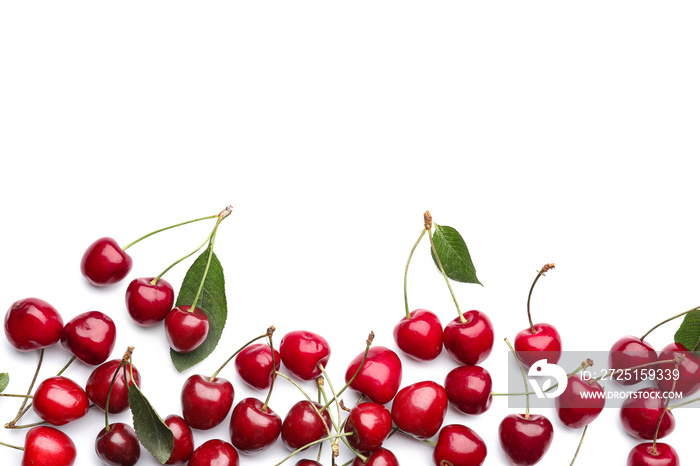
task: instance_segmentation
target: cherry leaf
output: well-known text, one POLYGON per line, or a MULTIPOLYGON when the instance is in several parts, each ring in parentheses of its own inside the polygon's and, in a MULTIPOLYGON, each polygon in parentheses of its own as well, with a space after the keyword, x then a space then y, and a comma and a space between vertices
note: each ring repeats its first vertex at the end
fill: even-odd
POLYGON ((688 313, 685 317, 674 337, 674 341, 683 345, 687 349, 692 351, 697 348, 700 341, 700 309, 697 309, 692 312, 688 313))
POLYGON ((164 464, 171 456, 174 446, 174 436, 172 432, 159 416, 155 410, 136 384, 131 384, 128 389, 128 393, 129 405, 132 413, 134 430, 141 444, 159 461, 164 464))
MULTIPOLYGON (((446 275, 451 279, 459 282, 481 284, 476 275, 476 271, 466 244, 462 237, 457 230, 451 227, 434 224, 435 230, 433 236, 433 240, 437 253, 446 275)), ((436 266, 440 269, 434 252, 431 247, 431 254, 436 266)))
POLYGON ((9 383, 10 378, 8 373, 0 373, 0 393, 2 393, 6 388, 9 383))

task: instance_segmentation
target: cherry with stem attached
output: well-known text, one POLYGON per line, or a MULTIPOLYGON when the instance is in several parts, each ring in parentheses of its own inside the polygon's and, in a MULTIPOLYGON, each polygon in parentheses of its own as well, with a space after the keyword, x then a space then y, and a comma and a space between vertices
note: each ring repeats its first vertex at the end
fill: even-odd
POLYGON ((75 445, 68 435, 53 427, 43 425, 34 427, 28 430, 25 439, 24 447, 8 444, 0 441, 0 445, 18 450, 23 451, 21 466, 72 466, 75 462, 77 455, 77 450, 75 445))

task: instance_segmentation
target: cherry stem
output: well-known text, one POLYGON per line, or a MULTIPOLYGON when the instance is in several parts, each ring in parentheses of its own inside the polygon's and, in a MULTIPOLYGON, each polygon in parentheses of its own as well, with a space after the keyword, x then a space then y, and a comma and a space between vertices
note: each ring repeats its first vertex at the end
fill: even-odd
POLYGON ((34 427, 47 424, 47 421, 41 421, 36 423, 21 425, 14 425, 8 428, 15 429, 22 429, 34 427))
POLYGON ((57 376, 61 376, 75 360, 76 358, 76 356, 74 354, 66 364, 57 374, 57 376))
POLYGON ((666 409, 671 410, 672 410, 686 405, 700 401, 700 396, 699 398, 695 398, 690 400, 679 403, 673 406, 671 406, 666 409))
POLYGON ((157 276, 150 282, 153 285, 157 284, 158 280, 166 273, 172 268, 184 260, 188 258, 197 252, 209 242, 211 238, 211 232, 202 244, 200 244, 197 248, 186 255, 182 257, 170 265, 157 276))
POLYGON ((129 248, 139 242, 147 238, 160 232, 164 231, 184 225, 204 220, 212 219, 218 217, 218 215, 209 216, 183 222, 176 224, 163 228, 156 230, 143 236, 123 247, 122 250, 126 251, 129 248))
MULTIPOLYGON (((322 373, 324 378, 328 381, 328 385, 330 389, 333 396, 333 400, 336 400, 337 411, 338 417, 338 423, 342 418, 341 409, 339 404, 337 401, 338 396, 335 391, 332 384, 330 379, 327 374, 323 366, 320 362, 318 365, 322 373)), ((326 397, 325 390, 323 389, 324 383, 319 378, 319 389, 320 389, 325 401, 326 397)), ((339 432, 339 428, 335 421, 331 418, 333 425, 337 432, 339 432)), ((329 413, 330 416, 330 410, 329 413)))
MULTIPOLYGON (((334 391, 332 385, 323 367, 320 363, 319 367, 324 375, 317 378, 317 384, 319 389, 319 393, 323 398, 326 403, 328 403, 327 395, 323 387, 325 383, 324 380, 328 380, 329 387, 334 396, 334 400, 338 398, 334 391)), ((341 437, 341 439, 348 449, 350 449, 356 456, 360 458, 363 463, 367 461, 368 458, 351 446, 345 437, 341 437)), ((336 432, 340 433, 340 431, 344 428, 347 418, 339 426, 335 421, 331 415, 331 421, 336 432)), ((336 406, 338 407, 338 422, 342 418, 341 411, 341 407, 344 407, 342 400, 340 403, 336 402, 336 406)), ((320 458, 320 452, 319 450, 319 460, 320 458)), ((327 432, 330 436, 330 431, 327 432)), ((333 456, 333 462, 335 457, 333 456)), ((329 415, 330 417, 330 410, 329 415)))
MULTIPOLYGON (((272 337, 272 333, 268 331, 269 343, 271 353, 273 373, 272 375, 270 387, 265 401, 261 409, 262 412, 266 412, 269 402, 271 398, 272 391, 276 380, 276 375, 274 371, 276 364, 272 337)), ((274 329, 272 326, 269 328, 274 329)))
POLYGON ((17 413, 17 418, 12 422, 17 422, 21 416, 22 412, 24 409, 32 392, 34 386, 38 377, 43 360, 44 354, 44 349, 42 348, 39 353, 39 359, 36 370, 33 377, 27 392, 27 396, 21 405, 17 413))
POLYGON ((309 443, 301 447, 290 454, 281 461, 273 466, 278 466, 282 464, 297 454, 301 452, 314 445, 324 442, 328 440, 334 440, 339 437, 347 437, 355 434, 349 432, 349 433, 338 434, 322 438, 309 443))
POLYGON ((440 259, 437 253, 433 239, 432 231, 428 228, 428 233, 431 245, 432 250, 438 264, 440 270, 445 280, 458 312, 461 323, 467 323, 466 319, 461 311, 451 286, 440 259))
POLYGON ((583 430, 577 449, 570 465, 571 466, 573 466, 575 462, 582 445, 585 436, 588 428, 588 425, 586 425, 583 430))
POLYGON ((527 303, 527 313, 531 331, 532 334, 535 334, 536 332, 531 316, 530 306, 531 298, 535 285, 541 276, 545 276, 546 272, 555 267, 554 263, 548 263, 550 264, 545 264, 542 268, 538 273, 533 282, 529 291, 527 303))
POLYGON ((33 398, 33 396, 32 395, 18 394, 6 394, 2 393, 0 396, 7 397, 26 398, 24 399, 33 398))
MULTIPOLYGON (((328 433, 330 434, 330 428, 327 424, 321 413, 328 408, 324 407, 319 410, 309 396, 298 383, 289 377, 284 374, 280 373, 279 371, 275 371, 275 374, 282 377, 287 380, 295 386, 304 396, 314 409, 317 414, 321 419, 328 433)), ((333 419, 329 411, 328 413, 333 423, 333 419)))
MULTIPOLYGON (((119 371, 126 363, 131 361, 131 356, 135 347, 128 347, 126 352, 120 361, 115 371, 109 386, 108 392, 105 405, 105 422, 106 432, 110 431, 109 421, 108 417, 109 411, 109 406, 112 390, 117 377, 118 377, 119 371)), ((124 370, 124 379, 126 384, 127 379, 126 368, 124 370)))
POLYGON ((409 266, 412 256, 418 245, 427 231, 428 230, 424 228, 415 244, 414 245, 409 255, 406 265, 404 277, 404 297, 406 314, 406 318, 409 319, 411 318, 409 308, 407 294, 407 278, 409 266))
MULTIPOLYGON (((228 358, 216 371, 209 379, 210 382, 214 380, 220 372, 231 360, 247 347, 258 340, 263 339, 261 338, 271 337, 276 327, 272 326, 268 328, 267 333, 258 336, 246 343, 228 358)), ((273 365, 274 363, 274 350, 273 352, 273 365)))
POLYGON ((526 395, 526 406, 525 419, 528 420, 530 419, 529 412, 529 392, 528 388, 527 379, 523 366, 520 360, 517 356, 513 347, 507 338, 504 339, 510 350, 514 356, 519 367, 522 375, 525 388, 526 395))
POLYGON ((11 448, 16 449, 22 451, 24 451, 24 447, 13 445, 2 442, 0 442, 0 445, 11 448))
POLYGON ((375 336, 373 331, 371 331, 366 341, 366 346, 364 354, 359 366, 351 378, 347 382, 343 388, 338 392, 336 396, 324 405, 323 410, 328 409, 329 405, 333 402, 337 400, 337 396, 340 396, 352 383, 359 374, 364 365, 370 348, 375 336))
POLYGON ((659 327, 665 324, 678 318, 686 315, 690 313, 699 309, 700 309, 700 305, 689 310, 669 318, 661 322, 653 327, 643 335, 640 339, 642 341, 652 332, 659 327))
MULTIPOLYGON (((665 415, 669 408, 671 398, 670 396, 666 398, 664 409, 661 414, 657 423, 657 424, 653 440, 652 449, 652 453, 654 454, 658 453, 656 447, 658 436, 660 429, 661 423, 665 415)), ((670 392, 674 392, 676 385, 678 379, 674 378, 670 392)), ((676 360, 675 364, 675 368, 678 369, 680 362, 676 360)))

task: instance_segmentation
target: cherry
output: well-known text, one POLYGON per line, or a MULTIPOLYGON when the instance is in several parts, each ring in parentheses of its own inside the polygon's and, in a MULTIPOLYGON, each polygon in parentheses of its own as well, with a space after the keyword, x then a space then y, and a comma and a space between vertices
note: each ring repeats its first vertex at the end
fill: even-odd
POLYGON ((350 445, 358 451, 367 452, 373 451, 379 449, 390 433, 392 428, 392 420, 391 413, 381 404, 370 402, 366 402, 355 406, 350 412, 345 424, 344 431, 354 433, 354 435, 347 438, 350 445))
MULTIPOLYGON (((610 350, 609 357, 609 369, 622 370, 653 363, 657 361, 657 354, 653 347, 647 342, 637 337, 628 335, 621 338, 613 344, 610 350)), ((644 380, 641 371, 632 370, 624 372, 618 376, 612 378, 621 385, 627 386, 636 384, 644 380)), ((652 370, 656 368, 649 365, 648 370, 652 370)))
POLYGON ((359 457, 356 457, 351 466, 399 466, 398 458, 389 450, 384 448, 380 448, 366 455, 367 461, 363 463, 359 457))
POLYGON ((295 466, 323 466, 322 464, 316 461, 308 459, 302 459, 295 463, 295 466))
POLYGON ((558 416, 562 423, 568 427, 576 429, 586 426, 599 416, 605 405, 604 391, 598 382, 589 383, 582 380, 577 374, 569 378, 565 389, 559 397, 555 398, 555 408, 558 416))
POLYGON ((442 325, 438 317, 433 313, 427 310, 422 309, 418 309, 410 312, 410 318, 405 317, 398 322, 394 328, 393 333, 394 340, 399 348, 409 356, 417 360, 427 361, 437 358, 441 352, 443 347, 443 332, 442 325))
POLYGON ((239 466, 239 455, 235 448, 230 444, 218 439, 213 439, 207 441, 194 450, 188 462, 188 466, 239 466))
POLYGON ((56 426, 63 425, 78 419, 86 415, 89 409, 89 400, 84 390, 75 382, 63 376, 55 376, 47 379, 40 383, 36 390, 33 401, 33 408, 37 415, 43 420, 56 426))
POLYGON ((463 425, 454 424, 443 427, 440 431, 436 446, 433 452, 433 461, 436 466, 478 466, 484 463, 487 453, 487 449, 485 444, 481 437, 471 429, 463 425))
POLYGON ((280 353, 275 349, 274 352, 274 368, 273 365, 273 355, 270 346, 264 343, 260 343, 247 346, 235 357, 235 366, 236 370, 245 383, 254 388, 263 390, 267 389, 271 386, 274 372, 279 370, 281 361, 280 353))
POLYGON ((282 424, 281 437, 284 444, 289 450, 294 451, 310 443, 326 437, 332 427, 330 416, 327 410, 322 411, 322 419, 317 412, 323 408, 319 403, 303 400, 294 404, 287 413, 282 424))
POLYGON ((267 406, 264 406, 263 402, 255 398, 245 398, 234 407, 229 424, 229 432, 232 444, 241 452, 247 454, 262 451, 274 443, 281 433, 282 423, 280 416, 267 406))
POLYGON ((418 439, 425 440, 436 434, 440 428, 446 414, 448 403, 446 391, 443 387, 432 381, 422 381, 405 387, 398 392, 392 404, 391 412, 392 418, 397 427, 406 433, 418 439))
POLYGON ((444 384, 448 399, 454 408, 463 413, 467 414, 476 415, 481 414, 488 410, 492 402, 492 380, 488 371, 480 366, 465 365, 455 368, 447 374, 444 384))
POLYGON ((181 395, 181 404, 184 419, 191 428, 202 430, 208 430, 220 424, 226 417, 233 403, 234 395, 234 389, 231 383, 226 379, 217 377, 212 380, 200 375, 192 375, 187 379, 182 388, 181 395))
POLYGON ((76 316, 67 323, 62 330, 61 339, 62 345, 79 359, 89 365, 99 365, 106 361, 110 355, 114 347, 116 339, 116 326, 110 317, 99 311, 89 311, 76 316))
POLYGON ((514 347, 518 357, 524 365, 529 368, 537 361, 541 359, 545 359, 551 364, 556 364, 560 359, 562 347, 561 337, 555 327, 546 323, 533 324, 533 329, 529 328, 520 331, 516 336, 514 342, 514 347))
MULTIPOLYGON (((664 411, 665 407, 665 401, 662 397, 663 393, 659 389, 648 387, 639 390, 631 397, 625 399, 620 410, 620 417, 623 428, 632 436, 640 439, 649 440, 654 439, 660 417, 664 411)), ((663 416, 658 432, 658 438, 662 438, 670 434, 675 429, 675 419, 672 411, 667 411, 663 416)))
POLYGON ((501 446, 506 456, 514 466, 526 466, 533 465, 540 461, 551 445, 553 438, 553 428, 551 423, 545 416, 537 415, 510 414, 501 421, 498 433, 501 446))
POLYGON ((26 298, 12 303, 5 316, 4 325, 5 334, 11 345, 20 351, 25 352, 49 347, 56 343, 60 338, 63 327, 63 321, 59 313, 52 305, 45 301, 37 298, 26 298))
POLYGON ((655 446, 650 442, 637 445, 631 450, 627 460, 627 466, 680 466, 679 456, 674 448, 668 444, 657 442, 655 446))
POLYGON ((656 384, 662 391, 673 391, 682 393, 682 397, 687 397, 700 390, 700 358, 695 353, 688 351, 681 343, 671 343, 663 348, 659 356, 659 361, 674 359, 682 355, 685 359, 678 365, 678 378, 674 385, 674 380, 673 371, 676 367, 675 363, 663 363, 655 367, 657 373, 663 376, 655 378, 656 384))
POLYGON ((195 350, 205 341, 209 331, 210 325, 209 319, 207 315, 202 309, 195 307, 193 311, 190 311, 191 305, 184 305, 173 308, 166 316, 164 325, 165 327, 166 338, 171 348, 175 351, 181 353, 189 353, 195 350))
POLYGON ((66 434, 59 430, 49 426, 37 426, 28 430, 25 437, 25 442, 24 451, 22 459, 22 466, 72 466, 75 462, 77 454, 76 446, 70 438, 66 434))
POLYGON ((123 423, 115 423, 109 425, 109 430, 103 428, 99 433, 96 439, 95 447, 97 455, 104 464, 111 466, 132 466, 137 463, 140 458, 140 445, 134 429, 130 426, 123 423))
POLYGON ((171 455, 165 464, 183 464, 188 461, 194 449, 194 443, 193 434, 191 429, 183 418, 177 415, 169 415, 164 419, 164 423, 169 427, 173 434, 174 438, 174 446, 171 455))
POLYGON ((80 267, 82 275, 94 286, 104 286, 113 284, 123 280, 132 268, 132 259, 117 243, 113 238, 104 237, 96 240, 88 247, 83 256, 81 262, 80 267))
POLYGON ((492 323, 486 314, 476 310, 472 310, 463 314, 464 322, 461 316, 454 319, 445 326, 443 334, 443 341, 446 351, 456 360, 462 364, 475 365, 484 361, 490 354, 493 346, 494 338, 494 332, 492 323))
POLYGON ((312 332, 299 330, 287 333, 280 342, 279 351, 281 356, 282 362, 289 372, 298 378, 304 380, 311 380, 321 375, 321 370, 317 365, 322 364, 325 368, 331 352, 329 344, 325 338, 312 332))
POLYGON ((172 308, 174 303, 175 295, 174 290, 170 283, 160 277, 155 283, 153 283, 154 277, 148 277, 134 279, 128 286, 126 291, 125 300, 128 313, 140 326, 152 326, 164 320, 172 308))
MULTIPOLYGON (((359 372, 350 385, 351 388, 366 395, 369 399, 377 403, 385 404, 392 400, 400 388, 402 377, 402 365, 399 356, 391 349, 381 346, 374 346, 368 350, 366 359, 359 372)), ((351 361, 346 371, 345 378, 346 383, 350 381, 360 367, 365 352, 363 352, 351 361)))
POLYGON ((106 362, 94 369, 87 380, 85 390, 89 399, 96 405, 103 410, 105 410, 110 387, 114 378, 114 382, 111 394, 109 398, 109 413, 112 414, 123 412, 129 407, 128 394, 128 386, 132 385, 131 371, 133 371, 134 380, 137 386, 141 387, 141 381, 140 374, 134 365, 131 369, 126 365, 126 383, 124 376, 124 365, 120 370, 115 380, 114 375, 122 360, 115 359, 106 362))

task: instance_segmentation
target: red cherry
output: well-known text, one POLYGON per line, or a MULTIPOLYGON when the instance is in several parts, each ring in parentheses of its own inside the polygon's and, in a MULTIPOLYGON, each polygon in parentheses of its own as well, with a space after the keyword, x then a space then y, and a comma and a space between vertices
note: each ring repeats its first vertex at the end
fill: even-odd
POLYGON ((605 405, 604 391, 598 382, 589 383, 582 380, 577 374, 568 379, 567 386, 560 396, 555 399, 555 408, 558 416, 562 423, 567 426, 574 429, 583 427, 589 424, 600 415, 605 405))
POLYGON ((220 424, 226 417, 232 406, 234 397, 234 388, 228 380, 217 377, 212 380, 200 375, 192 375, 187 379, 182 388, 181 395, 181 403, 184 419, 191 428, 202 430, 208 430, 220 424))
POLYGON ((394 454, 391 451, 384 448, 380 448, 366 455, 367 461, 363 463, 359 457, 356 457, 351 466, 399 466, 398 460, 394 454))
MULTIPOLYGON (((402 380, 402 365, 399 356, 392 350, 382 346, 375 346, 370 348, 360 371, 350 385, 351 388, 366 395, 369 399, 377 403, 385 404, 392 400, 398 391, 402 380)), ((351 361, 346 371, 345 378, 346 383, 354 376, 360 366, 364 355, 364 351, 351 361)))
POLYGON ((132 267, 132 258, 123 250, 119 246, 113 238, 104 237, 97 240, 90 245, 85 252, 82 258, 80 266, 82 275, 94 286, 104 286, 116 283, 122 280, 128 274, 132 267))
POLYGON ((443 331, 441 323, 438 317, 433 313, 427 310, 421 309, 410 312, 411 319, 405 317, 398 322, 394 328, 393 333, 394 340, 399 348, 409 356, 417 360, 421 360, 425 361, 437 358, 441 352, 443 347, 443 331))
POLYGON ((164 320, 172 308, 174 303, 175 295, 174 290, 170 283, 161 278, 153 285, 154 277, 147 277, 134 279, 127 288, 125 298, 127 310, 130 316, 141 326, 152 326, 164 320))
POLYGON ((487 448, 482 438, 471 429, 465 426, 456 424, 452 424, 443 427, 440 431, 435 449, 433 453, 433 461, 436 466, 481 466, 485 460, 487 453, 487 448))
POLYGON ((49 347, 56 343, 60 338, 63 327, 63 321, 57 310, 47 302, 37 298, 27 298, 14 302, 7 311, 4 322, 5 335, 12 346, 20 351, 25 352, 49 347))
POLYGON ((263 409, 263 402, 254 398, 245 398, 234 407, 229 426, 229 431, 231 442, 240 452, 247 454, 262 451, 274 443, 281 433, 282 423, 280 416, 267 406, 263 409))
POLYGON ((282 424, 281 437, 284 444, 289 450, 294 451, 310 443, 325 437, 329 435, 329 431, 332 427, 330 416, 327 410, 322 411, 323 420, 316 411, 320 411, 323 407, 319 404, 315 402, 312 403, 306 400, 302 400, 292 406, 285 417, 282 424))
POLYGON ((680 462, 679 457, 675 449, 671 446, 657 441, 655 449, 652 442, 648 442, 637 445, 631 450, 627 460, 627 466, 679 466, 680 462))
POLYGON ((510 414, 503 419, 499 426, 499 441, 506 456, 514 466, 528 466, 533 465, 540 461, 551 445, 553 438, 553 428, 551 422, 545 417, 541 415, 534 415, 510 414))
POLYGON ((164 419, 164 423, 169 427, 173 434, 174 438, 174 447, 170 456, 165 464, 183 464, 188 461, 194 450, 194 444, 193 433, 191 429, 183 418, 177 415, 169 415, 164 419))
POLYGON ((99 433, 96 439, 95 447, 97 455, 103 463, 109 466, 132 466, 137 463, 140 458, 140 445, 134 429, 129 425, 122 423, 115 423, 109 425, 110 430, 103 428, 99 433))
POLYGON ((112 319, 104 313, 97 311, 91 311, 80 314, 69 321, 62 330, 61 339, 62 345, 79 359, 89 365, 100 365, 108 359, 114 347, 116 339, 116 327, 112 319))
POLYGON ((404 432, 420 440, 428 439, 437 433, 441 426, 446 414, 448 402, 445 388, 432 381, 423 381, 405 387, 398 392, 392 404, 391 415, 396 426, 404 432))
POLYGON ((282 362, 289 372, 298 378, 304 380, 311 380, 321 375, 321 371, 318 365, 321 364, 325 367, 330 356, 330 347, 326 339, 319 335, 308 331, 291 331, 284 336, 280 342, 279 350, 281 355, 282 362))
POLYGON ((205 312, 199 308, 195 307, 194 311, 190 312, 191 305, 184 305, 173 308, 167 315, 165 319, 165 328, 166 338, 171 348, 175 351, 181 353, 189 353, 195 350, 205 341, 209 331, 210 325, 209 319, 205 312))
MULTIPOLYGON (((120 360, 115 359, 106 362, 94 369, 88 379, 86 385, 86 391, 88 398, 100 408, 105 410, 110 387, 115 373, 121 362, 120 360)), ((129 407, 128 394, 128 386, 132 385, 131 371, 133 371, 134 380, 137 386, 141 387, 141 381, 140 374, 134 365, 130 370, 128 363, 126 366, 126 384, 124 377, 124 365, 120 370, 114 382, 109 400, 109 413, 113 414, 123 412, 129 407)))
POLYGON ((75 445, 71 439, 66 434, 59 430, 49 426, 38 426, 30 429, 26 432, 24 451, 22 459, 22 466, 72 466, 75 462, 77 454, 75 445))
MULTIPOLYGON (((647 342, 640 339, 640 338, 628 335, 621 338, 612 345, 609 355, 609 368, 615 370, 626 369, 656 362, 657 360, 657 354, 653 347, 647 342)), ((612 378, 621 385, 627 386, 636 384, 644 380, 641 370, 626 371, 612 378)), ((654 369, 654 366, 649 366, 648 370, 654 369)))
POLYGON ((235 358, 235 366, 236 370, 245 383, 254 388, 263 390, 267 389, 271 386, 274 372, 279 370, 281 362, 280 354, 275 348, 274 353, 274 369, 273 366, 273 354, 269 345, 262 343, 250 345, 243 349, 235 358))
POLYGON ((660 364, 654 367, 656 373, 663 376, 655 378, 656 384, 662 391, 669 391, 680 392, 685 399, 700 389, 700 358, 695 353, 688 351, 681 343, 671 343, 663 348, 659 356, 659 361, 668 360, 684 355, 684 359, 680 364, 678 368, 678 378, 674 386, 674 377, 673 372, 675 368, 675 363, 668 363, 660 364))
POLYGON ((458 367, 449 372, 445 379, 444 386, 447 394, 447 398, 454 408, 463 413, 467 414, 476 415, 481 414, 488 410, 492 402, 492 380, 488 371, 480 366, 474 366, 468 365, 458 367))
MULTIPOLYGON (((665 405, 665 401, 662 397, 663 393, 659 389, 648 387, 639 390, 631 397, 625 399, 620 410, 620 417, 623 428, 632 436, 640 439, 649 440, 654 439, 660 417, 664 411, 665 405)), ((675 418, 672 411, 667 411, 664 415, 660 425, 657 438, 662 438, 670 434, 675 428, 675 418)))
POLYGON ((323 466, 322 464, 316 461, 307 459, 303 459, 294 464, 296 465, 294 466, 323 466))
POLYGON ((190 466, 239 466, 239 455, 235 448, 230 444, 218 439, 213 439, 207 441, 194 450, 187 465, 190 466))
POLYGON ((391 413, 381 404, 370 402, 365 402, 354 407, 349 414, 345 424, 344 431, 354 433, 354 435, 347 438, 350 445, 358 451, 367 452, 373 451, 379 449, 392 430, 392 420, 391 413))
POLYGON ((63 425, 85 416, 89 409, 89 400, 84 390, 76 383, 70 379, 60 376, 55 376, 47 379, 40 383, 36 390, 34 397, 32 406, 37 415, 45 421, 56 426, 63 425))
POLYGON ((476 365, 484 361, 490 354, 493 346, 494 338, 494 333, 493 326, 487 315, 476 310, 472 310, 463 314, 466 322, 462 322, 459 316, 446 325, 443 334, 443 340, 446 351, 456 360, 462 364, 471 365, 476 365))
POLYGON ((533 333, 530 328, 523 330, 516 335, 514 342, 514 347, 516 354, 523 364, 528 368, 541 359, 547 359, 548 363, 552 364, 556 364, 561 356, 562 344, 560 335, 552 325, 545 323, 534 324, 535 333, 533 333))

